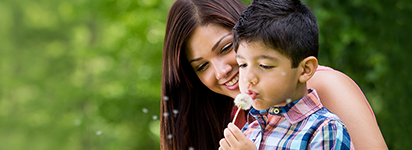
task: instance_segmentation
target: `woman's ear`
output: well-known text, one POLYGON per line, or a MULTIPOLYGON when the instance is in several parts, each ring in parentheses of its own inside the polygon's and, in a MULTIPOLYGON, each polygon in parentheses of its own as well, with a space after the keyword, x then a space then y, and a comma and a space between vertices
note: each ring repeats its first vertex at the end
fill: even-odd
POLYGON ((308 56, 310 57, 306 57, 304 60, 303 59, 299 65, 302 69, 302 70, 301 74, 299 78, 299 82, 303 83, 308 81, 314 74, 315 73, 318 66, 318 62, 316 58, 317 57, 312 56, 308 56))

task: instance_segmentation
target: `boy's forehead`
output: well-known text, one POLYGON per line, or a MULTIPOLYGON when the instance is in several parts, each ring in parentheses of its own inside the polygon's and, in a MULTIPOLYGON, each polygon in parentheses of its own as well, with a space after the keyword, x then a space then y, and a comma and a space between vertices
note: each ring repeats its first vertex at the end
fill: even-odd
POLYGON ((246 42, 242 44, 239 47, 237 54, 241 56, 241 57, 254 56, 254 57, 259 56, 264 56, 260 58, 271 58, 265 56, 277 55, 279 52, 271 48, 265 46, 260 43, 254 43, 256 42, 250 43, 246 43, 246 42))
POLYGON ((244 40, 242 41, 238 44, 244 48, 249 49, 255 49, 270 48, 266 46, 263 42, 254 40, 255 41, 248 41, 244 40))
POLYGON ((239 49, 241 49, 242 47, 242 49, 251 51, 256 52, 267 52, 274 51, 280 53, 280 51, 266 45, 264 42, 260 41, 243 41, 239 43, 239 49))
POLYGON ((236 59, 237 58, 245 59, 247 57, 258 60, 259 59, 264 59, 276 61, 286 60, 290 62, 291 62, 291 58, 290 58, 285 55, 281 53, 282 52, 273 48, 269 47, 262 42, 255 41, 249 42, 243 41, 245 42, 240 42, 239 45, 238 51, 236 55, 236 59))

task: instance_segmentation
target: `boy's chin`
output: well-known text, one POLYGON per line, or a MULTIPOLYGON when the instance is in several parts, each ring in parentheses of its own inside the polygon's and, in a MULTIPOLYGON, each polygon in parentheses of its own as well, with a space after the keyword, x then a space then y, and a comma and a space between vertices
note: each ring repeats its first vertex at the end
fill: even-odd
POLYGON ((252 105, 253 108, 257 110, 265 110, 270 108, 271 107, 267 107, 259 105, 252 105))

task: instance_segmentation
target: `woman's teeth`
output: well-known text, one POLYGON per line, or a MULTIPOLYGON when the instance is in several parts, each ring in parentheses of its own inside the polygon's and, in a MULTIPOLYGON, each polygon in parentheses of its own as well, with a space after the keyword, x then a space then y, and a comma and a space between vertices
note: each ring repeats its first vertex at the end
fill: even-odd
POLYGON ((233 80, 225 84, 227 86, 232 86, 238 82, 239 78, 239 76, 236 76, 236 77, 232 79, 233 80))

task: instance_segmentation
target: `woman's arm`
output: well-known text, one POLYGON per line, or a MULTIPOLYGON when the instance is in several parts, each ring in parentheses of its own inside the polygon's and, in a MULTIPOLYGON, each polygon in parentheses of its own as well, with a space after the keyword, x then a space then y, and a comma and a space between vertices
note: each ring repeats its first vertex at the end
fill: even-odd
POLYGON ((370 109, 369 104, 356 84, 347 76, 339 71, 331 70, 324 71, 317 71, 313 77, 308 82, 308 87, 316 89, 322 103, 322 104, 332 112, 338 115, 348 129, 351 139, 356 149, 360 149, 364 150, 369 149, 388 149, 374 116, 370 109))

